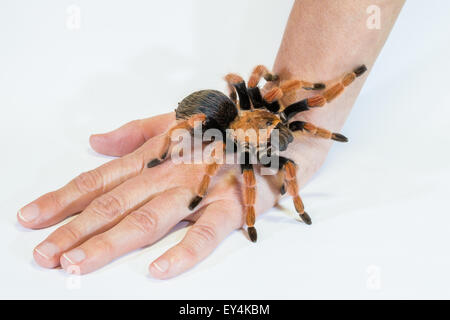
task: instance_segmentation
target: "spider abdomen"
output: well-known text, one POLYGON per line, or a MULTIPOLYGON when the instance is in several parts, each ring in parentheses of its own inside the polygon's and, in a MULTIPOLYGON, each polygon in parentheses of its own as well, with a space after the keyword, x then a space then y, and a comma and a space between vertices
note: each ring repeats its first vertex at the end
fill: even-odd
POLYGON ((193 115, 196 114, 202 113, 206 115, 206 120, 203 128, 204 130, 212 128, 218 129, 222 131, 226 130, 231 122, 235 119, 238 114, 236 106, 231 99, 221 92, 216 90, 201 90, 193 93, 184 98, 178 105, 176 111, 176 119, 187 119, 193 115))

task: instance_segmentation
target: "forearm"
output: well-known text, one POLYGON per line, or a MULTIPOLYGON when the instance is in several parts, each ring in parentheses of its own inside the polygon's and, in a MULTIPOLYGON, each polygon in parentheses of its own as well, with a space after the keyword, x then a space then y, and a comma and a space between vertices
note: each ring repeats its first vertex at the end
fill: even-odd
MULTIPOLYGON (((315 82, 324 82, 328 86, 339 80, 344 74, 364 63, 370 71, 391 30, 405 0, 320 0, 296 0, 290 14, 280 48, 274 64, 273 71, 280 76, 281 80, 292 79, 297 79, 315 82), (367 13, 367 8, 373 5, 378 6, 380 10, 380 29, 369 28, 368 23, 371 14, 367 13)), ((297 115, 296 119, 311 121, 317 125, 338 132, 342 127, 366 78, 364 75, 352 83, 339 98, 333 101, 322 108, 315 108, 297 115)), ((305 139, 300 142, 302 153, 299 148, 291 148, 291 156, 298 161, 308 165, 303 166, 302 181, 308 180, 321 164, 332 143, 327 140, 305 139)), ((297 94, 286 98, 284 102, 288 104, 317 93, 315 92, 300 90, 297 94)))

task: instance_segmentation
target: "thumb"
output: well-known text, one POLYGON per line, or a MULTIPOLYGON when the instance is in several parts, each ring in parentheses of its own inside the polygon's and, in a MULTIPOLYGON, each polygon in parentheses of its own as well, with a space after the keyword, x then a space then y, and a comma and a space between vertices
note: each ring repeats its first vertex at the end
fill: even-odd
POLYGON ((174 124, 175 120, 175 116, 173 112, 153 117, 129 122, 119 128, 107 133, 97 134, 91 135, 89 141, 92 148, 99 153, 111 156, 123 156, 134 151, 142 145, 147 140, 168 130, 168 128, 174 124))

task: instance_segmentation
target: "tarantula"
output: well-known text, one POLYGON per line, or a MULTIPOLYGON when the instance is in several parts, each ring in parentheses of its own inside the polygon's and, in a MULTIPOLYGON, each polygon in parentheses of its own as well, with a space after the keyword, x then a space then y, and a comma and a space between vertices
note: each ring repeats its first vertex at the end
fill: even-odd
MULTIPOLYGON (((280 189, 282 195, 287 192, 293 198, 294 206, 300 217, 307 225, 311 224, 311 218, 305 211, 303 203, 298 193, 298 186, 296 176, 296 164, 292 160, 274 153, 272 140, 274 133, 278 133, 278 150, 283 152, 294 139, 293 132, 300 131, 318 137, 347 143, 347 138, 341 134, 332 132, 318 127, 311 123, 302 121, 290 121, 295 115, 311 108, 321 107, 335 98, 358 77, 362 75, 367 69, 365 65, 360 66, 344 76, 339 83, 327 88, 321 83, 312 83, 300 80, 289 80, 280 82, 278 75, 272 74, 265 66, 259 65, 254 68, 248 82, 248 88, 242 77, 236 74, 229 74, 224 77, 230 91, 229 97, 221 92, 214 90, 203 90, 192 93, 181 101, 176 109, 177 124, 166 133, 167 138, 161 156, 150 161, 146 167, 150 168, 159 164, 167 158, 170 145, 170 136, 175 129, 187 129, 192 132, 196 123, 201 120, 203 132, 211 128, 219 130, 224 133, 223 146, 229 141, 240 147, 241 171, 244 183, 243 202, 248 234, 251 241, 256 243, 257 235, 255 227, 255 215, 256 181, 251 160, 252 156, 256 156, 257 161, 265 166, 270 166, 275 158, 278 164, 277 169, 284 173, 284 181, 280 189), (319 94, 286 106, 282 102, 282 97, 299 89, 312 90, 324 90, 319 94), (229 134, 230 129, 253 129, 257 132, 265 128, 265 134, 258 134, 257 143, 241 138, 235 134, 229 134), (262 96, 258 86, 261 78, 278 84, 262 96)), ((196 195, 188 206, 192 211, 202 200, 205 196, 211 179, 216 173, 221 165, 217 161, 207 165, 205 173, 196 195)), ((234 153, 239 149, 234 148, 234 153)))

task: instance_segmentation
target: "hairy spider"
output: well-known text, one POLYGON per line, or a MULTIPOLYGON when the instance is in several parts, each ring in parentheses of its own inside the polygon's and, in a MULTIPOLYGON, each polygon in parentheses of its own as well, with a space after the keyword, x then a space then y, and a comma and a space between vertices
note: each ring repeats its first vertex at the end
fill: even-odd
MULTIPOLYGON (((181 101, 176 110, 177 124, 166 133, 166 142, 160 157, 152 160, 147 164, 149 168, 158 165, 167 158, 170 145, 170 135, 176 129, 187 129, 192 131, 196 122, 201 121, 203 132, 212 128, 217 129, 224 133, 223 147, 230 139, 237 147, 234 151, 240 150, 240 163, 244 186, 243 191, 243 202, 248 234, 251 241, 256 242, 257 234, 255 227, 255 214, 256 182, 251 159, 254 154, 258 162, 269 167, 275 159, 278 164, 277 169, 284 173, 284 181, 279 189, 282 195, 287 192, 293 198, 294 206, 300 217, 307 225, 311 224, 311 219, 304 209, 303 203, 298 193, 298 187, 296 173, 297 169, 294 161, 274 153, 272 139, 275 132, 278 136, 278 151, 284 151, 294 139, 294 132, 308 133, 316 137, 335 140, 341 142, 348 142, 347 138, 341 134, 332 132, 318 127, 311 123, 302 121, 289 121, 298 113, 317 107, 321 107, 335 98, 350 84, 367 70, 365 64, 344 76, 340 82, 326 89, 323 83, 312 83, 300 80, 289 80, 280 82, 278 76, 269 72, 265 66, 258 65, 253 71, 249 79, 247 87, 244 80, 238 74, 229 74, 225 76, 230 92, 229 97, 217 90, 203 90, 192 93, 181 101), (282 97, 299 89, 312 90, 324 90, 319 94, 303 100, 296 102, 285 107, 282 102, 282 97), (252 129, 259 133, 264 128, 265 135, 258 134, 257 143, 241 138, 228 129, 252 129), (278 84, 262 96, 258 84, 262 78, 278 84)), ((205 173, 196 195, 189 205, 189 209, 193 210, 205 196, 211 179, 218 171, 220 165, 217 161, 207 165, 205 173)))

